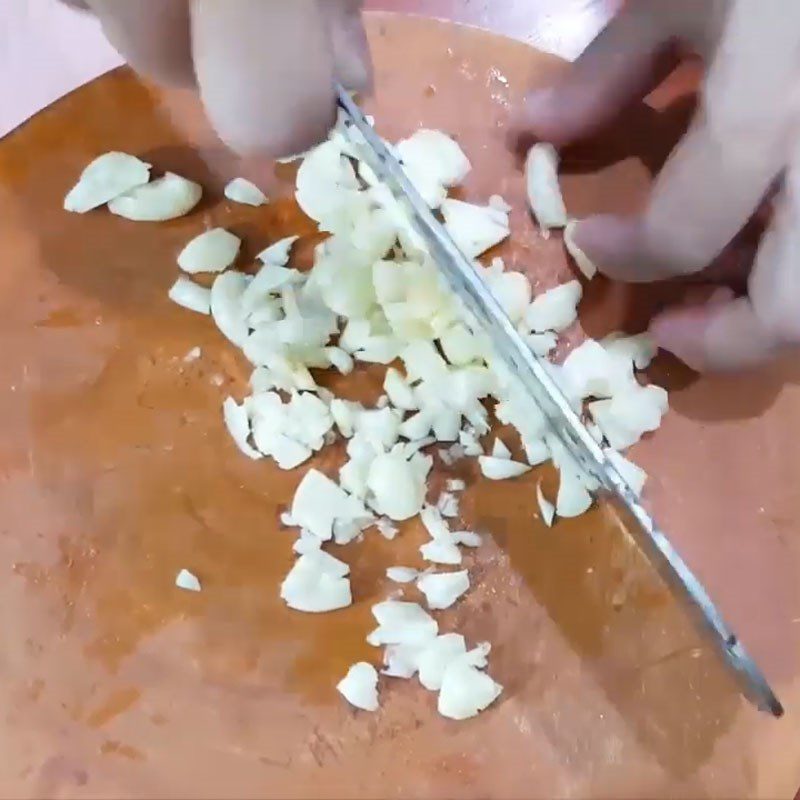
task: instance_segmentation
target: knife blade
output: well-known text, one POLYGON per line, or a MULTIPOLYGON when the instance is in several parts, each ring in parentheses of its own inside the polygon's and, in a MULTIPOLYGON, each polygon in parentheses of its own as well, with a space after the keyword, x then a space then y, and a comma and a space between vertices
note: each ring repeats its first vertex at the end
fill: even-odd
POLYGON ((435 262, 451 288, 487 335, 497 355, 544 414, 553 432, 577 463, 599 483, 601 496, 613 504, 640 546, 673 592, 685 605, 695 623, 707 634, 724 663, 731 671, 743 695, 760 709, 778 717, 783 714, 783 708, 760 669, 723 618, 706 590, 681 557, 576 413, 540 358, 532 352, 487 286, 471 261, 463 255, 443 225, 420 196, 399 162, 386 146, 349 93, 340 85, 336 86, 338 102, 366 143, 367 162, 407 211, 412 224, 425 241, 435 262))

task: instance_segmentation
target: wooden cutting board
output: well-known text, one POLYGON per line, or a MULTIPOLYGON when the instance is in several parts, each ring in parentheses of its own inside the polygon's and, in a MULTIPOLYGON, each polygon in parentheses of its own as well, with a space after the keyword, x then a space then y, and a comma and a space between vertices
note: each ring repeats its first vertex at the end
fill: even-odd
MULTIPOLYGON (((320 617, 289 612, 278 598, 278 584, 290 566, 293 535, 277 521, 301 476, 242 458, 223 429, 220 408, 225 395, 243 396, 249 369, 207 321, 166 301, 181 246, 208 225, 223 225, 245 238, 242 267, 270 241, 302 231, 297 264, 310 264, 313 230, 291 200, 292 167, 280 167, 272 204, 259 210, 234 205, 221 197, 225 182, 243 172, 265 180, 264 165, 241 164, 215 140, 192 96, 155 90, 122 68, 75 92, 0 141, 0 343, 0 426, 0 564, 0 707, 0 793, 4 796, 265 797, 790 797, 800 780, 798 543, 800 399, 797 369, 783 364, 754 379, 697 379, 664 357, 653 366, 650 378, 671 388, 673 408, 657 435, 636 448, 633 456, 653 474, 648 501, 767 672, 788 710, 780 723, 758 714, 745 701, 607 508, 547 530, 538 519, 533 491, 539 479, 552 494, 556 478, 548 468, 500 485, 479 480, 473 465, 437 466, 437 480, 458 475, 470 483, 463 506, 466 524, 490 536, 469 561, 474 589, 456 608, 440 615, 441 627, 494 643, 489 670, 506 688, 500 703, 475 720, 457 724, 436 716, 435 697, 413 682, 385 681, 378 714, 355 713, 332 688, 352 661, 380 657, 365 644, 370 605, 394 589, 383 576, 387 565, 416 563, 423 532, 411 523, 392 544, 374 534, 336 553, 352 566, 355 606, 320 617), (94 155, 120 149, 203 183, 204 203, 187 218, 159 225, 130 223, 101 210, 79 217, 60 210, 64 194, 94 155), (202 578, 201 595, 177 591, 173 577, 184 566, 202 578), (183 358, 196 345, 203 351, 196 362, 183 358)), ((377 66, 377 93, 369 105, 384 136, 398 139, 423 124, 456 134, 476 166, 462 196, 481 201, 498 192, 514 205, 512 241, 496 251, 543 289, 570 275, 559 237, 543 242, 525 212, 521 173, 505 142, 508 116, 530 85, 549 82, 566 66, 521 44, 473 29, 410 17, 375 15, 368 20, 377 66)), ((671 119, 638 108, 603 141, 574 150, 567 158, 566 198, 572 214, 636 209, 669 142, 671 119)), ((634 332, 670 292, 612 286, 599 279, 588 288, 581 324, 594 337, 623 326, 634 332)), ((375 399, 380 380, 370 372, 330 384, 341 395, 375 399)), ((314 465, 334 475, 342 450, 330 447, 314 465)))

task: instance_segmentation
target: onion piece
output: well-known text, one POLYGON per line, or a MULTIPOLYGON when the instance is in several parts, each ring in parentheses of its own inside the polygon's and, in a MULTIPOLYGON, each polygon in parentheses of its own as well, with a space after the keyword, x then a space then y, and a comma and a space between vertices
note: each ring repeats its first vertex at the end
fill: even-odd
POLYGON ((373 606, 371 610, 379 626, 367 636, 367 642, 373 646, 390 645, 422 645, 434 639, 438 633, 438 624, 419 604, 405 601, 388 600, 373 606))
POLYGON ((397 143, 397 152, 410 179, 415 185, 425 201, 431 208, 437 208, 446 197, 446 189, 461 183, 471 170, 471 164, 456 141, 440 131, 421 129, 408 138, 397 143))
POLYGON ((186 569, 181 569, 177 575, 175 581, 175 585, 179 588, 187 591, 200 592, 202 587, 198 578, 192 573, 186 569))
POLYGON ((550 229, 566 227, 568 219, 558 179, 559 156, 553 144, 540 142, 533 145, 527 155, 525 168, 527 193, 529 205, 545 236, 549 234, 550 229))
POLYGON ((250 445, 248 441, 250 434, 250 423, 246 408, 243 403, 240 407, 233 398, 227 397, 223 404, 223 416, 225 424, 236 445, 243 454, 254 460, 262 458, 262 454, 250 445))
POLYGON ((541 487, 541 483, 538 483, 536 488, 537 500, 541 516, 542 519, 546 526, 552 527, 555 515, 555 506, 545 498, 541 487))
POLYGON ((491 480, 504 480, 517 477, 531 470, 529 465, 514 461, 507 458, 499 458, 491 456, 480 456, 478 460, 481 472, 485 477, 491 480))
POLYGON ((448 540, 442 539, 433 540, 422 545, 419 549, 424 560, 434 563, 446 565, 460 565, 462 561, 462 555, 453 538, 448 540))
POLYGON ((628 390, 636 383, 633 373, 631 360, 625 357, 610 352, 594 340, 588 339, 570 353, 563 363, 561 373, 568 386, 567 394, 582 399, 590 397, 607 398, 628 390))
POLYGON ((455 543, 461 545, 471 548, 475 548, 480 547, 482 543, 482 539, 480 535, 471 531, 456 531, 452 533, 452 538, 455 543))
POLYGON ((501 459, 511 459, 511 452, 501 439, 498 437, 495 439, 491 455, 492 458, 501 459))
POLYGON ((547 442, 543 439, 523 441, 523 446, 528 464, 532 466, 537 466, 549 460, 551 455, 547 442))
POLYGON ((550 331, 561 332, 574 323, 577 318, 577 306, 582 296, 583 291, 581 285, 576 279, 567 283, 555 287, 535 297, 528 309, 525 316, 525 322, 532 331, 539 333, 550 331))
POLYGON ((65 197, 63 208, 67 211, 81 214, 97 208, 138 187, 149 183, 151 165, 131 155, 120 152, 108 152, 96 158, 83 170, 78 181, 65 197))
POLYGON ((560 518, 570 518, 579 516, 588 511, 592 504, 592 498, 580 476, 571 469, 565 466, 560 469, 560 481, 556 504, 556 512, 560 518))
POLYGON ((438 711, 442 716, 456 720, 463 720, 473 717, 493 703, 502 691, 502 687, 485 674, 461 659, 456 659, 445 671, 438 700, 438 711))
POLYGON ((575 240, 575 231, 578 221, 572 219, 566 226, 564 232, 564 242, 567 252, 586 279, 590 280, 597 274, 597 267, 589 258, 578 246, 575 240))
POLYGON ((280 596, 290 608, 308 613, 321 613, 349 606, 352 602, 350 583, 347 576, 350 567, 321 550, 315 550, 300 556, 282 583, 280 596))
POLYGON ((610 448, 605 450, 605 454, 629 486, 636 496, 641 496, 645 484, 648 477, 646 471, 619 453, 610 448))
POLYGON ((388 518, 378 518, 375 523, 375 526, 383 538, 390 541, 394 539, 399 531, 397 527, 388 518))
POLYGON ((646 332, 635 335, 627 335, 617 332, 607 336, 601 341, 601 345, 610 353, 630 359, 637 370, 643 370, 648 367, 657 353, 658 348, 651 334, 646 332))
POLYGON ((413 411, 418 409, 418 405, 411 387, 402 374, 391 366, 386 372, 383 387, 392 405, 396 408, 408 411, 413 411))
POLYGON ((229 182, 224 189, 224 196, 228 199, 236 203, 249 205, 254 207, 258 207, 267 203, 267 198, 263 192, 254 184, 245 178, 237 177, 229 182))
POLYGON ((425 596, 429 609, 442 609, 449 608, 469 589, 470 583, 467 570, 445 573, 433 573, 425 575, 418 579, 417 586, 425 596))
POLYGON ((288 263, 291 249, 294 244, 300 237, 296 235, 283 238, 269 246, 258 254, 256 258, 264 264, 270 264, 276 266, 283 267, 288 263))
POLYGON ((448 518, 454 518, 458 517, 459 511, 459 498, 450 492, 443 492, 440 496, 437 502, 437 508, 442 516, 448 518))
POLYGON ((152 182, 135 188, 115 198, 108 203, 109 210, 114 214, 133 221, 166 221, 186 215, 198 204, 202 196, 202 189, 200 185, 168 171, 163 177, 152 182))
POLYGON ((241 245, 241 239, 222 228, 215 228, 206 231, 193 239, 184 247, 177 259, 178 266, 185 272, 190 274, 201 273, 217 273, 222 272, 234 263, 241 245))
POLYGON ((402 453, 392 453, 380 455, 370 464, 367 485, 372 495, 369 503, 377 513, 396 521, 408 519, 418 514, 423 506, 426 488, 424 479, 415 471, 411 462, 407 461, 402 453))
POLYGON ((290 513, 297 524, 307 529, 324 541, 332 538, 334 521, 338 520, 347 521, 367 519, 371 516, 361 502, 346 493, 343 489, 317 470, 311 468, 303 478, 295 493, 290 513))
POLYGON ((464 480, 460 479, 448 479, 446 484, 449 491, 455 492, 464 491, 466 488, 466 484, 464 480))
POLYGON ((533 352, 538 356, 545 357, 551 353, 557 346, 557 338, 556 334, 550 331, 528 334, 525 338, 528 345, 533 352))
POLYGON ((414 660, 421 685, 431 691, 440 691, 444 675, 449 666, 459 659, 463 659, 467 652, 465 640, 462 635, 455 633, 447 633, 439 636, 418 652, 414 660))
POLYGON ((346 675, 337 685, 337 690, 350 704, 359 709, 367 711, 376 711, 379 706, 377 687, 378 677, 376 670, 372 665, 365 662, 358 662, 350 667, 346 675))
POLYGON ((206 315, 210 314, 211 293, 210 290, 195 283, 189 279, 184 277, 179 277, 170 289, 168 293, 169 299, 181 306, 189 310, 206 315))
POLYGON ((227 339, 239 347, 243 347, 248 335, 248 329, 242 304, 242 298, 248 284, 248 276, 236 271, 229 271, 218 276, 212 285, 210 299, 210 309, 211 315, 217 327, 227 339))
POLYGON ((418 570, 411 567, 397 566, 394 566, 387 568, 386 573, 387 578, 392 581, 397 583, 404 584, 410 583, 416 580, 420 574, 418 570))
POLYGON ((450 198, 444 201, 441 206, 445 227, 459 248, 467 258, 475 258, 506 239, 510 233, 508 215, 494 208, 476 205, 450 198))

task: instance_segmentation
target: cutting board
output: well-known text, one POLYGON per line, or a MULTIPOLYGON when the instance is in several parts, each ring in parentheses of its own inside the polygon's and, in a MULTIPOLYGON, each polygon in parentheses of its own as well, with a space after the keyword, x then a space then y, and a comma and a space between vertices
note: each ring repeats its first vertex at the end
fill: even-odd
MULTIPOLYGON (((647 500, 760 662, 788 710, 778 722, 750 708, 612 513, 603 507, 549 530, 540 522, 533 493, 538 480, 551 495, 558 484, 547 467, 516 481, 488 484, 468 463, 436 467, 435 487, 448 477, 465 478, 464 524, 485 534, 485 544, 467 559, 475 589, 453 609, 439 615, 441 628, 493 643, 489 672, 506 688, 498 704, 476 719, 457 724, 437 716, 434 697, 412 681, 382 681, 380 712, 369 714, 349 709, 332 688, 354 660, 380 658, 363 640, 371 625, 369 606, 396 589, 383 577, 387 565, 417 563, 423 532, 411 522, 391 544, 374 534, 335 553, 352 566, 354 606, 322 617, 291 612, 278 599, 278 585, 292 563, 292 535, 278 521, 301 476, 241 457, 222 428, 221 400, 245 395, 249 368, 207 321, 166 301, 181 246, 204 228, 221 224, 245 239, 240 266, 251 269, 255 253, 282 236, 302 232, 296 265, 309 266, 315 231, 291 199, 293 168, 241 163, 214 138, 193 95, 160 91, 122 68, 71 94, 0 141, 0 343, 0 564, 0 708, 0 794, 6 796, 263 797, 790 797, 800 781, 798 544, 800 399, 797 368, 785 363, 751 378, 700 379, 661 356, 649 376, 671 390, 672 410, 658 434, 635 448, 634 457, 652 474, 647 500), (116 148, 202 183, 205 200, 189 217, 160 225, 130 223, 101 210, 80 217, 61 211, 63 196, 92 157, 116 148), (261 210, 233 205, 222 198, 223 184, 242 172, 270 185, 273 201, 261 210), (176 590, 174 576, 184 566, 202 579, 200 595, 176 590)), ((455 134, 475 165, 461 196, 482 201, 497 192, 513 204, 511 241, 495 251, 541 290, 571 276, 559 236, 543 241, 525 211, 521 170, 507 143, 508 118, 529 86, 548 83, 567 68, 562 62, 508 39, 443 22, 383 14, 368 17, 376 64, 376 95, 368 104, 382 134, 394 140, 423 125, 455 134)), ((676 130, 673 117, 636 108, 604 138, 565 154, 565 194, 571 214, 637 210, 676 130)), ((624 288, 598 279, 586 290, 581 327, 595 337, 622 327, 634 333, 678 289, 624 288)), ((328 383, 340 395, 367 400, 379 395, 379 373, 328 383)), ((343 453, 335 446, 319 455, 315 467, 334 475, 343 453)))

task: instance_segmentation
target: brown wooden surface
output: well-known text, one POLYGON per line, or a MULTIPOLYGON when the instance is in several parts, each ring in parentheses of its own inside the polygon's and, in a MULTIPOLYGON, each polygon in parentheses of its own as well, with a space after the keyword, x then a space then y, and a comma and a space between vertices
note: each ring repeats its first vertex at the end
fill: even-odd
MULTIPOLYGON (((470 563, 476 588, 456 609, 441 615, 442 627, 494 642, 490 671, 507 688, 498 706, 476 720, 456 725, 436 717, 433 697, 409 681, 386 684, 381 711, 375 717, 347 710, 332 688, 350 661, 378 656, 363 643, 371 603, 391 590, 381 573, 391 563, 413 563, 422 532, 411 524, 392 545, 373 535, 340 553, 353 567, 354 608, 320 618, 288 612, 277 599, 277 585, 291 562, 291 537, 276 522, 299 477, 240 457, 222 429, 219 406, 226 393, 241 394, 248 370, 209 323, 169 304, 164 296, 176 273, 174 257, 186 240, 213 222, 247 237, 243 265, 265 244, 304 226, 290 198, 255 211, 224 202, 220 188, 242 169, 209 132, 192 97, 159 93, 122 70, 78 91, 0 143, 0 233, 4 258, 0 334, 4 343, 0 555, 7 571, 0 588, 3 638, 0 680, 0 796, 593 797, 790 797, 798 781, 798 566, 798 392, 795 373, 779 367, 758 381, 692 378, 666 359, 655 365, 652 377, 671 386, 674 410, 657 436, 637 448, 634 456, 655 475, 648 499, 774 682, 789 714, 778 723, 747 707, 679 609, 605 508, 547 531, 536 519, 532 490, 536 479, 488 485, 467 470, 466 522, 492 534, 470 563), (162 225, 132 224, 101 211, 78 218, 60 211, 63 195, 90 157, 109 148, 128 150, 204 183, 204 205, 185 219, 162 225), (178 592, 172 582, 181 566, 197 572, 205 588, 200 596, 178 592), (195 344, 204 348, 201 361, 187 366, 181 359, 195 344)), ((423 20, 382 17, 369 22, 376 55, 378 92, 372 106, 384 134, 395 139, 423 123, 455 132, 476 165, 464 194, 473 199, 499 191, 514 204, 513 241, 498 250, 542 288, 569 274, 559 240, 540 240, 523 209, 521 175, 505 144, 505 121, 529 84, 549 81, 562 67, 556 60, 488 34, 423 20)), ((671 121, 642 108, 616 129, 613 144, 596 144, 568 155, 566 197, 572 213, 636 208, 666 146, 671 121)), ((638 294, 597 281, 589 290, 581 321, 592 335, 638 323, 661 295, 638 294)), ((323 453, 316 466, 333 471, 340 453, 323 453)), ((363 396, 376 388, 367 376, 354 389, 363 396)))

